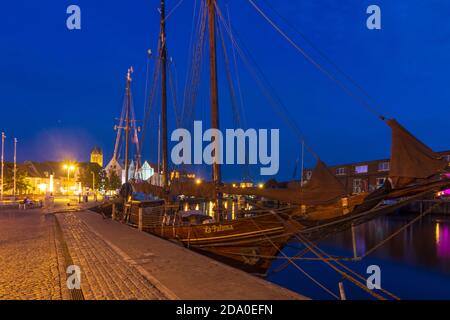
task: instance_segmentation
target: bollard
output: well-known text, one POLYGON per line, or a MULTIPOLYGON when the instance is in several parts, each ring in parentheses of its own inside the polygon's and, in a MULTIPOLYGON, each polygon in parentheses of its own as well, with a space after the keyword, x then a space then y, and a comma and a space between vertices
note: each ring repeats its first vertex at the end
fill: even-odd
POLYGON ((358 257, 356 241, 356 233, 354 224, 352 224, 351 227, 352 240, 353 258, 354 259, 356 260, 358 257))
POLYGON ((114 202, 112 205, 112 220, 116 220, 116 205, 114 202))
POLYGON ((138 230, 141 231, 143 230, 143 208, 141 207, 139 207, 138 212, 138 230))
POLYGON ((340 296, 341 300, 346 300, 346 298, 344 288, 343 282, 339 282, 339 286, 340 296))

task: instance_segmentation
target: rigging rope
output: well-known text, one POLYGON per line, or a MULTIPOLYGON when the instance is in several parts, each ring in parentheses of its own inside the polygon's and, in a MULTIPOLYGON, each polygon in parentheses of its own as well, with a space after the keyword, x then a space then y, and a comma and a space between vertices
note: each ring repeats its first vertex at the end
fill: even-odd
MULTIPOLYGON (((301 272, 309 279, 330 295, 337 299, 339 299, 339 297, 329 289, 313 277, 302 268, 294 261, 288 256, 265 234, 263 234, 267 241, 269 241, 273 247, 277 249, 277 251, 281 253, 293 266, 301 272)), ((255 219, 250 219, 256 227, 257 227, 260 231, 261 229, 254 220, 255 219)))
MULTIPOLYGON (((385 300, 385 298, 379 294, 374 292, 367 288, 367 286, 359 281, 351 275, 341 270, 332 263, 333 262, 339 265, 343 264, 334 259, 329 255, 319 248, 313 243, 298 233, 298 231, 293 228, 286 220, 281 217, 273 210, 268 211, 275 216, 281 223, 283 223, 287 230, 298 240, 311 252, 336 272, 348 280, 353 283, 358 287, 365 291, 370 295, 380 300, 385 300)), ((395 298, 399 299, 392 294, 388 292, 387 294, 395 298)), ((262 206, 255 203, 254 205, 261 208, 262 206)), ((287 255, 279 249, 279 251, 285 256, 287 255)), ((253 223, 256 224, 253 220, 252 218, 253 223)))
POLYGON ((119 125, 115 128, 117 128, 117 132, 115 146, 113 156, 113 158, 117 160, 117 155, 120 154, 120 150, 119 147, 121 132, 123 124, 124 114, 125 116, 125 109, 126 97, 124 94, 123 100, 121 114, 119 120, 119 125))
POLYGON ((164 20, 165 21, 167 21, 170 16, 174 13, 183 2, 185 0, 180 0, 170 11, 166 16, 164 20))
MULTIPOLYGON (((234 87, 231 72, 230 64, 225 43, 225 38, 223 35, 222 28, 218 22, 217 28, 219 35, 221 41, 223 54, 225 63, 225 69, 227 77, 228 89, 230 94, 231 106, 233 110, 233 116, 234 124, 235 128, 243 128, 243 120, 242 114, 244 114, 242 104, 242 94, 239 87, 238 88, 241 100, 241 106, 237 101, 236 91, 234 87)), ((243 178, 252 180, 251 171, 248 162, 245 162, 243 169, 243 178)), ((236 57, 233 49, 234 64, 236 72, 236 76, 238 79, 238 85, 239 83, 239 73, 237 72, 236 57)), ((234 49, 234 45, 230 47, 234 49)), ((230 19, 228 22, 230 23, 230 19)), ((229 12, 228 17, 229 19, 229 12)))
POLYGON ((404 226, 400 228, 392 234, 382 241, 370 249, 365 252, 364 255, 360 256, 359 259, 362 259, 366 257, 383 245, 392 239, 404 230, 406 229, 413 224, 424 217, 431 212, 435 208, 441 205, 442 203, 443 202, 438 202, 422 213, 404 226))
POLYGON ((177 128, 180 128, 181 123, 180 122, 180 115, 178 112, 177 103, 176 90, 174 87, 173 78, 172 73, 170 68, 169 70, 169 86, 172 99, 172 104, 174 111, 175 119, 177 128))
POLYGON ((183 114, 182 120, 185 121, 185 128, 191 128, 198 94, 200 82, 200 75, 203 53, 205 42, 205 36, 207 12, 205 8, 206 4, 202 0, 199 12, 197 27, 198 32, 194 33, 198 36, 195 40, 196 44, 192 57, 192 64, 190 64, 190 70, 188 78, 187 76, 188 81, 186 83, 182 115, 183 114))
POLYGON ((148 100, 148 94, 149 76, 150 58, 151 58, 150 49, 147 52, 146 70, 145 81, 144 99, 144 103, 143 114, 145 114, 148 100))
POLYGON ((238 34, 232 28, 229 28, 225 20, 219 7, 216 4, 216 9, 219 19, 223 25, 229 36, 233 45, 250 73, 257 83, 261 91, 266 97, 271 107, 272 107, 291 129, 299 141, 305 143, 305 147, 317 160, 319 157, 306 142, 304 137, 300 130, 293 120, 286 108, 281 101, 281 99, 276 95, 274 90, 270 83, 249 52, 246 49, 247 56, 236 41, 235 37, 238 34), (254 69, 252 66, 252 62, 255 67, 254 69), (233 37, 233 30, 235 32, 233 37))
POLYGON ((221 46, 224 58, 225 68, 229 92, 233 115, 233 120, 236 126, 240 128, 241 124, 239 111, 237 107, 235 90, 233 84, 229 63, 228 57, 225 44, 225 41, 220 27, 217 27, 218 31, 219 37, 221 41, 221 46))
POLYGON ((356 88, 369 100, 372 104, 377 105, 376 101, 355 79, 345 72, 344 72, 342 68, 328 56, 316 45, 307 37, 305 33, 302 32, 292 24, 289 20, 284 17, 266 0, 262 0, 281 20, 295 32, 312 48, 327 62, 334 67, 336 71, 342 75, 356 88))
MULTIPOLYGON (((235 47, 231 45, 233 59, 234 69, 234 70, 236 77, 237 87, 239 95, 240 103, 238 106, 241 108, 242 119, 243 121, 243 125, 245 128, 247 123, 246 121, 244 109, 244 104, 242 92, 241 88, 241 84, 238 69, 235 47)), ((231 20, 228 8, 228 3, 227 6, 227 10, 228 26, 231 30, 231 20)), ((233 37, 232 33, 230 36, 233 37)), ((234 38, 232 41, 233 42, 234 38)))
MULTIPOLYGON (((341 270, 337 267, 331 263, 331 261, 325 259, 321 259, 321 260, 336 272, 340 274, 340 275, 356 285, 356 286, 360 288, 377 299, 380 300, 385 300, 385 298, 379 294, 374 292, 368 288, 365 284, 362 283, 352 276, 341 270)), ((299 235, 295 235, 296 238, 303 242, 306 247, 310 249, 311 252, 315 255, 320 258, 323 258, 323 256, 319 251, 310 241, 303 237, 299 235)), ((328 256, 327 254, 324 255, 328 256)))
MULTIPOLYGON (((149 121, 150 115, 153 108, 154 99, 155 97, 159 82, 159 73, 161 65, 161 61, 157 58, 153 75, 152 85, 149 98, 148 101, 148 105, 145 112, 142 131, 140 147, 141 152, 143 152, 145 143, 147 128, 149 121)), ((160 50, 160 46, 161 44, 159 39, 158 44, 158 51, 160 50)))
POLYGON ((277 26, 273 20, 268 17, 266 13, 252 0, 247 0, 259 14, 286 40, 299 52, 305 57, 305 59, 318 69, 322 73, 334 82, 348 95, 358 102, 369 111, 378 117, 382 120, 386 120, 384 116, 379 114, 375 108, 371 106, 368 102, 357 95, 346 85, 329 72, 321 65, 315 60, 302 48, 285 33, 281 28, 277 26))
POLYGON ((195 31, 199 24, 200 15, 201 17, 200 11, 202 7, 201 5, 199 9, 198 8, 199 14, 198 12, 197 26, 194 22, 197 15, 197 0, 195 0, 194 3, 194 8, 193 17, 191 25, 191 30, 189 44, 187 62, 188 67, 190 68, 185 79, 184 89, 183 94, 182 109, 182 113, 183 117, 185 113, 184 108, 186 104, 187 90, 189 82, 190 76, 190 69, 193 67, 189 65, 191 64, 190 63, 193 58, 192 56, 194 51, 193 48, 194 39, 194 35, 196 35, 195 31))

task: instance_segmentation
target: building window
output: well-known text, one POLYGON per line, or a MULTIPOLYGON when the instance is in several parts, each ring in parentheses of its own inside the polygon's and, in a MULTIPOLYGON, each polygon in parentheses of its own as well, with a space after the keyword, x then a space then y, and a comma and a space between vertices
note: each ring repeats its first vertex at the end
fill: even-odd
POLYGON ((377 178, 376 181, 376 187, 379 188, 380 188, 384 185, 386 178, 377 178))
POLYGON ((367 173, 368 171, 368 165, 358 165, 360 166, 355 166, 355 173, 358 174, 367 173))
POLYGON ((390 162, 382 162, 378 163, 378 171, 389 171, 390 169, 390 162))
POLYGON ((446 155, 442 158, 447 162, 450 162, 450 155, 446 155))
POLYGON ((336 175, 345 175, 346 173, 346 171, 344 167, 340 168, 337 168, 336 171, 336 175))
POLYGON ((362 191, 362 180, 360 179, 354 179, 353 182, 353 193, 361 193, 362 191))

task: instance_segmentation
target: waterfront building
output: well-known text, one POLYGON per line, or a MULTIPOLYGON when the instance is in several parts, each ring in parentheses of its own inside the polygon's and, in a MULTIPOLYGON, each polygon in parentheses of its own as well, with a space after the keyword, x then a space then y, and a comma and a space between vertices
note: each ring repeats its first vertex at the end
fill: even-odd
MULTIPOLYGON (((331 166, 328 168, 341 182, 345 187, 349 193, 353 193, 370 192, 382 186, 389 174, 390 168, 390 159, 382 159, 380 160, 376 160, 331 166)), ((450 165, 450 151, 438 152, 450 165)), ((306 182, 311 178, 313 169, 306 169, 304 172, 304 178, 306 182)))
POLYGON ((67 171, 64 167, 64 162, 48 161, 43 162, 25 161, 24 163, 17 166, 18 171, 23 171, 25 174, 25 181, 28 186, 26 191, 24 193, 29 194, 42 195, 47 193, 60 194, 77 192, 79 188, 77 181, 79 180, 80 170, 80 164, 77 164, 67 175, 67 171))

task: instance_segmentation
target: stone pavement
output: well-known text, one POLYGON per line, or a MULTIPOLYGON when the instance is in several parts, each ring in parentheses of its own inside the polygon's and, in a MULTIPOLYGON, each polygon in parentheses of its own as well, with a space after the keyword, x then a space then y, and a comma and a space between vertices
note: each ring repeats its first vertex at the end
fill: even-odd
POLYGON ((74 264, 80 267, 81 271, 81 289, 84 295, 85 299, 98 299, 102 300, 111 299, 117 300, 132 299, 143 299, 150 300, 167 298, 133 267, 130 263, 126 261, 120 256, 107 244, 97 235, 90 230, 74 213, 64 213, 56 215, 62 228, 64 237, 74 264))
POLYGON ((39 210, 20 211, 16 210, 0 211, 0 299, 58 299, 69 298, 61 289, 61 263, 58 245, 54 236, 54 219, 41 214, 39 210))
POLYGON ((66 283, 67 279, 66 268, 67 262, 63 250, 63 245, 67 246, 73 264, 79 266, 81 271, 81 289, 85 299, 167 299, 167 297, 137 271, 135 267, 116 253, 72 213, 56 214, 63 233, 62 241, 57 236, 55 216, 46 214, 41 209, 32 210, 10 210, 0 211, 0 300, 38 300, 71 299, 71 295, 66 283))
POLYGON ((90 211, 50 213, 39 209, 31 210, 0 210, 0 299, 72 299, 80 296, 69 290, 66 283, 67 279, 66 266, 73 264, 81 269, 81 289, 84 299, 235 299, 305 299, 305 297, 196 253, 178 245, 139 231, 90 211))
POLYGON ((101 215, 88 211, 72 213, 87 225, 92 231, 98 235, 111 247, 125 259, 129 261, 156 286, 170 298, 189 299, 209 299, 228 300, 233 299, 260 300, 283 299, 307 299, 307 298, 270 282, 224 264, 185 248, 179 245, 140 231, 110 219, 103 219, 101 215))

